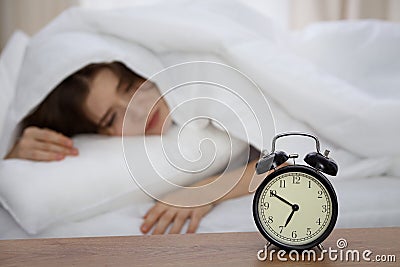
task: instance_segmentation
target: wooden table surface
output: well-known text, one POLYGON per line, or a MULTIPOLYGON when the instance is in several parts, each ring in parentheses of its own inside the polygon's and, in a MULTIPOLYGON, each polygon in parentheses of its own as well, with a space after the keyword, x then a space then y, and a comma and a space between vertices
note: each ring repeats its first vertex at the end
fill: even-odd
POLYGON ((337 239, 345 238, 348 246, 342 249, 344 255, 347 250, 358 250, 361 254, 366 248, 374 252, 368 257, 374 261, 376 255, 395 255, 397 262, 379 262, 373 261, 367 262, 360 259, 360 262, 340 260, 332 261, 327 257, 322 261, 293 261, 286 255, 287 262, 279 261, 275 253, 273 260, 260 261, 257 257, 257 252, 265 247, 265 239, 257 232, 172 235, 147 236, 105 237, 36 239, 4 240, 0 241, 0 266, 137 266, 253 266, 351 266, 400 266, 400 228, 361 228, 359 229, 336 229, 323 244, 325 249, 331 248, 339 250, 337 246, 337 239))

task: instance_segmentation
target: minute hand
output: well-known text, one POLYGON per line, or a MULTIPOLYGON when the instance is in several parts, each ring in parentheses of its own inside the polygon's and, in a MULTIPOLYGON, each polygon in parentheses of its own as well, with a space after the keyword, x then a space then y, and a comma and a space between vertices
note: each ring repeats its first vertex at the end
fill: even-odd
POLYGON ((275 193, 271 194, 276 197, 283 202, 291 206, 293 206, 293 204, 292 204, 283 198, 279 196, 275 193))

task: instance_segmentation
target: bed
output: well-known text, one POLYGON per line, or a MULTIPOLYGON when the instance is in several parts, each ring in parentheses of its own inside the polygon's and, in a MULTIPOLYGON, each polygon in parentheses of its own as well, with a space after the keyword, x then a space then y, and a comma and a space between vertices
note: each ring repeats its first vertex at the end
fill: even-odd
MULTIPOLYGON (((398 189, 400 185, 400 181, 394 177, 371 177, 367 179, 348 181, 333 181, 339 200, 339 216, 336 228, 380 227, 400 226, 400 211, 397 205, 399 201, 398 189)), ((34 238, 67 237, 142 235, 139 229, 143 216, 152 203, 148 203, 136 204, 129 205, 107 213, 101 214, 87 220, 66 222, 55 225, 36 235, 28 235, 2 207, 0 211, 0 239, 34 238)), ((252 202, 252 195, 225 201, 214 208, 201 222, 198 233, 233 232, 244 232, 257 231, 251 212, 252 202)))

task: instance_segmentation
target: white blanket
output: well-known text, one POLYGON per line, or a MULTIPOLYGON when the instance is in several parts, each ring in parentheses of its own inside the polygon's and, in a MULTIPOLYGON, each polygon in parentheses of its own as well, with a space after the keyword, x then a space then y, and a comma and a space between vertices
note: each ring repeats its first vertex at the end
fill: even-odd
MULTIPOLYGON (((277 132, 292 130, 314 132, 321 138, 322 145, 333 150, 332 157, 339 162, 339 177, 343 180, 350 178, 361 178, 389 173, 393 176, 400 176, 400 168, 395 166, 400 154, 399 144, 396 139, 400 129, 399 119, 400 109, 400 50, 400 24, 372 21, 320 23, 294 35, 279 31, 265 18, 232 1, 170 1, 167 5, 110 11, 90 10, 74 8, 65 12, 30 40, 26 50, 18 77, 14 97, 1 131, 0 152, 3 156, 12 141, 13 130, 18 121, 47 95, 63 78, 89 63, 116 60, 122 61, 139 74, 155 80, 164 94, 173 86, 195 80, 208 81, 228 87, 232 91, 214 91, 206 86, 190 86, 176 94, 166 95, 166 100, 171 107, 178 107, 182 102, 209 98, 212 102, 192 102, 189 108, 178 110, 172 117, 181 127, 188 119, 198 116, 207 116, 217 121, 235 137, 252 144, 259 149, 269 149, 272 136, 277 132), (172 65, 195 60, 222 62, 230 66, 205 62, 178 65, 169 70, 167 77, 162 76, 161 70, 172 65)), ((279 149, 303 155, 314 149, 312 143, 290 139, 277 145, 279 149)))
MULTIPOLYGON (((398 24, 374 21, 323 23, 294 36, 276 30, 270 21, 233 1, 168 1, 168 4, 111 11, 90 10, 74 8, 65 12, 32 38, 26 51, 19 77, 13 107, 8 115, 2 135, 1 152, 3 156, 10 143, 13 126, 68 74, 93 61, 121 60, 140 74, 149 77, 170 64, 183 62, 189 59, 204 60, 210 59, 226 63, 249 76, 259 87, 271 106, 273 118, 268 114, 269 110, 256 87, 232 88, 240 95, 245 95, 245 99, 256 112, 255 118, 244 112, 240 114, 245 131, 240 132, 237 122, 222 114, 218 118, 234 136, 244 139, 244 133, 248 134, 247 141, 260 149, 269 149, 271 139, 276 131, 303 130, 314 132, 323 139, 325 143, 335 147, 336 158, 339 162, 342 177, 375 175, 389 171, 393 160, 400 155, 400 143, 396 141, 400 128, 399 118, 400 108, 399 86, 400 82, 400 28, 398 24)), ((233 106, 239 102, 237 98, 217 94, 211 97, 233 106)), ((187 97, 192 97, 200 91, 188 91, 187 97)), ((308 145, 303 152, 312 151, 312 147, 308 145)), ((197 114, 194 108, 190 116, 197 114)), ((164 92, 169 88, 160 86, 164 92)), ((174 118, 179 121, 179 114, 174 118)))

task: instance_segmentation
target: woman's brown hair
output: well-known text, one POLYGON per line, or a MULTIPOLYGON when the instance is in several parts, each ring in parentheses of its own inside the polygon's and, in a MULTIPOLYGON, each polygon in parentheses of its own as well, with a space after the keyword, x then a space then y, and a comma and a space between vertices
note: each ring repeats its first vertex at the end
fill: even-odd
POLYGON ((48 128, 70 137, 77 134, 90 133, 98 133, 99 129, 98 125, 88 119, 84 111, 84 103, 88 95, 90 89, 89 87, 92 80, 99 70, 104 68, 108 68, 124 81, 129 81, 140 78, 123 64, 119 62, 113 62, 109 63, 98 63, 90 64, 66 78, 30 113, 20 122, 20 132, 22 133, 24 129, 30 126, 35 126, 41 128, 48 128))

